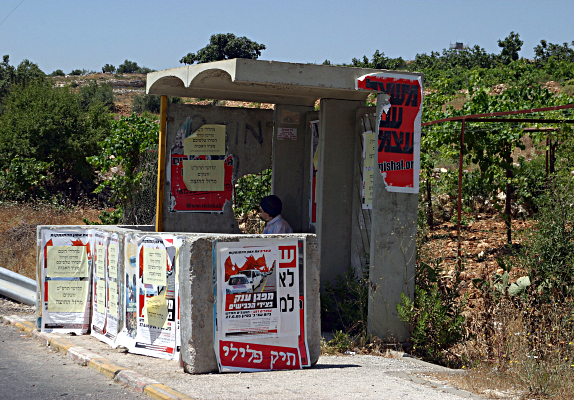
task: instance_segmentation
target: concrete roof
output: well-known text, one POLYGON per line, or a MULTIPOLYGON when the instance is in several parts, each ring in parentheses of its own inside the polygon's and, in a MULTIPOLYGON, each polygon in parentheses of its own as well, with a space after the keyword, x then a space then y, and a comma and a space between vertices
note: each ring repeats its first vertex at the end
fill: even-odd
MULTIPOLYGON (((367 74, 384 72, 397 73, 393 71, 324 65, 304 64, 246 59, 233 59, 186 66, 154 72, 147 75, 147 94, 197 98, 257 102, 279 104, 291 104, 312 106, 318 98, 328 98, 352 100, 365 100, 370 92, 355 90, 355 79, 367 74)), ((421 74, 400 71, 400 74, 417 76, 421 74)))

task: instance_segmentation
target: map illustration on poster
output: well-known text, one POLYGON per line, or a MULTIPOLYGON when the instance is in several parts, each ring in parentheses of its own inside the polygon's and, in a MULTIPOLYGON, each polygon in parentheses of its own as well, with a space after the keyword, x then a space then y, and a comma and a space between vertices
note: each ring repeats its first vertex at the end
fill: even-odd
POLYGON ((388 192, 419 193, 420 143, 423 93, 422 88, 422 78, 418 76, 395 73, 376 73, 363 76, 357 79, 355 87, 358 90, 366 90, 378 92, 377 103, 378 135, 375 161, 383 179, 388 192))
POLYGON ((305 270, 304 239, 293 238, 293 240, 261 239, 245 239, 238 242, 221 242, 216 244, 216 257, 214 268, 216 283, 214 290, 216 301, 214 345, 220 371, 251 371, 297 369, 310 365, 306 335, 305 290, 305 270))

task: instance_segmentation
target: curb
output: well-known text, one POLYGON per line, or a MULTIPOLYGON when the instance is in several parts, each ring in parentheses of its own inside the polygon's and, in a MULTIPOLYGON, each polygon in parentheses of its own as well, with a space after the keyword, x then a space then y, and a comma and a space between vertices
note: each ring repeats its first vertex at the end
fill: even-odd
POLYGON ((43 342, 48 346, 82 366, 86 366, 107 377, 117 382, 122 383, 151 398, 161 400, 195 400, 186 395, 141 374, 137 372, 115 364, 96 353, 75 345, 73 342, 54 334, 43 333, 38 331, 34 323, 27 321, 16 315, 11 316, 0 316, 0 321, 14 326, 20 330, 26 332, 36 339, 43 342))

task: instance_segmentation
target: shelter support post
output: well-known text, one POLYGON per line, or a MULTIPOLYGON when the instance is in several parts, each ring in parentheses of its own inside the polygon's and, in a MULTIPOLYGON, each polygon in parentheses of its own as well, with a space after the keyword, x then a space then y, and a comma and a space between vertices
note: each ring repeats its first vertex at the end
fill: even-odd
POLYGON ((410 336, 405 323, 399 320, 396 306, 400 302, 402 293, 414 300, 414 284, 416 253, 417 212, 418 200, 418 194, 387 192, 382 176, 376 169, 374 178, 371 242, 370 251, 368 326, 368 332, 386 341, 405 342, 410 336))
POLYGON ((160 129, 159 134, 158 157, 157 193, 156 200, 156 223, 155 221, 156 232, 160 232, 163 230, 162 221, 163 204, 164 194, 165 168, 165 156, 166 138, 167 116, 167 96, 163 95, 161 96, 160 111, 160 129))
POLYGON ((351 264, 352 220, 352 203, 354 168, 355 128, 356 110, 364 104, 360 101, 329 99, 321 99, 319 117, 320 121, 319 144, 319 165, 316 185, 317 213, 316 231, 321 251, 320 255, 321 265, 321 285, 328 281, 333 282, 337 274, 344 274, 351 264))
POLYGON ((275 108, 274 125, 272 168, 273 172, 272 183, 272 193, 278 196, 283 202, 282 216, 289 222, 295 232, 309 232, 309 207, 308 200, 310 196, 310 148, 311 142, 310 131, 306 123, 306 113, 313 111, 313 107, 277 104, 275 108))

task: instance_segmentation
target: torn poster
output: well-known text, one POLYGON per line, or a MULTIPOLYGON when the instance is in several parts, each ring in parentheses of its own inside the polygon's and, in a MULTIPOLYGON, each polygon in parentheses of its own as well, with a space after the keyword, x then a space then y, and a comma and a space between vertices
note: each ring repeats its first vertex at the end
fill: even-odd
POLYGON ((362 76, 355 83, 355 89, 374 91, 380 93, 377 98, 377 112, 378 128, 377 153, 376 162, 388 192, 419 193, 420 143, 423 93, 421 77, 408 74, 392 73, 376 73, 362 76))

